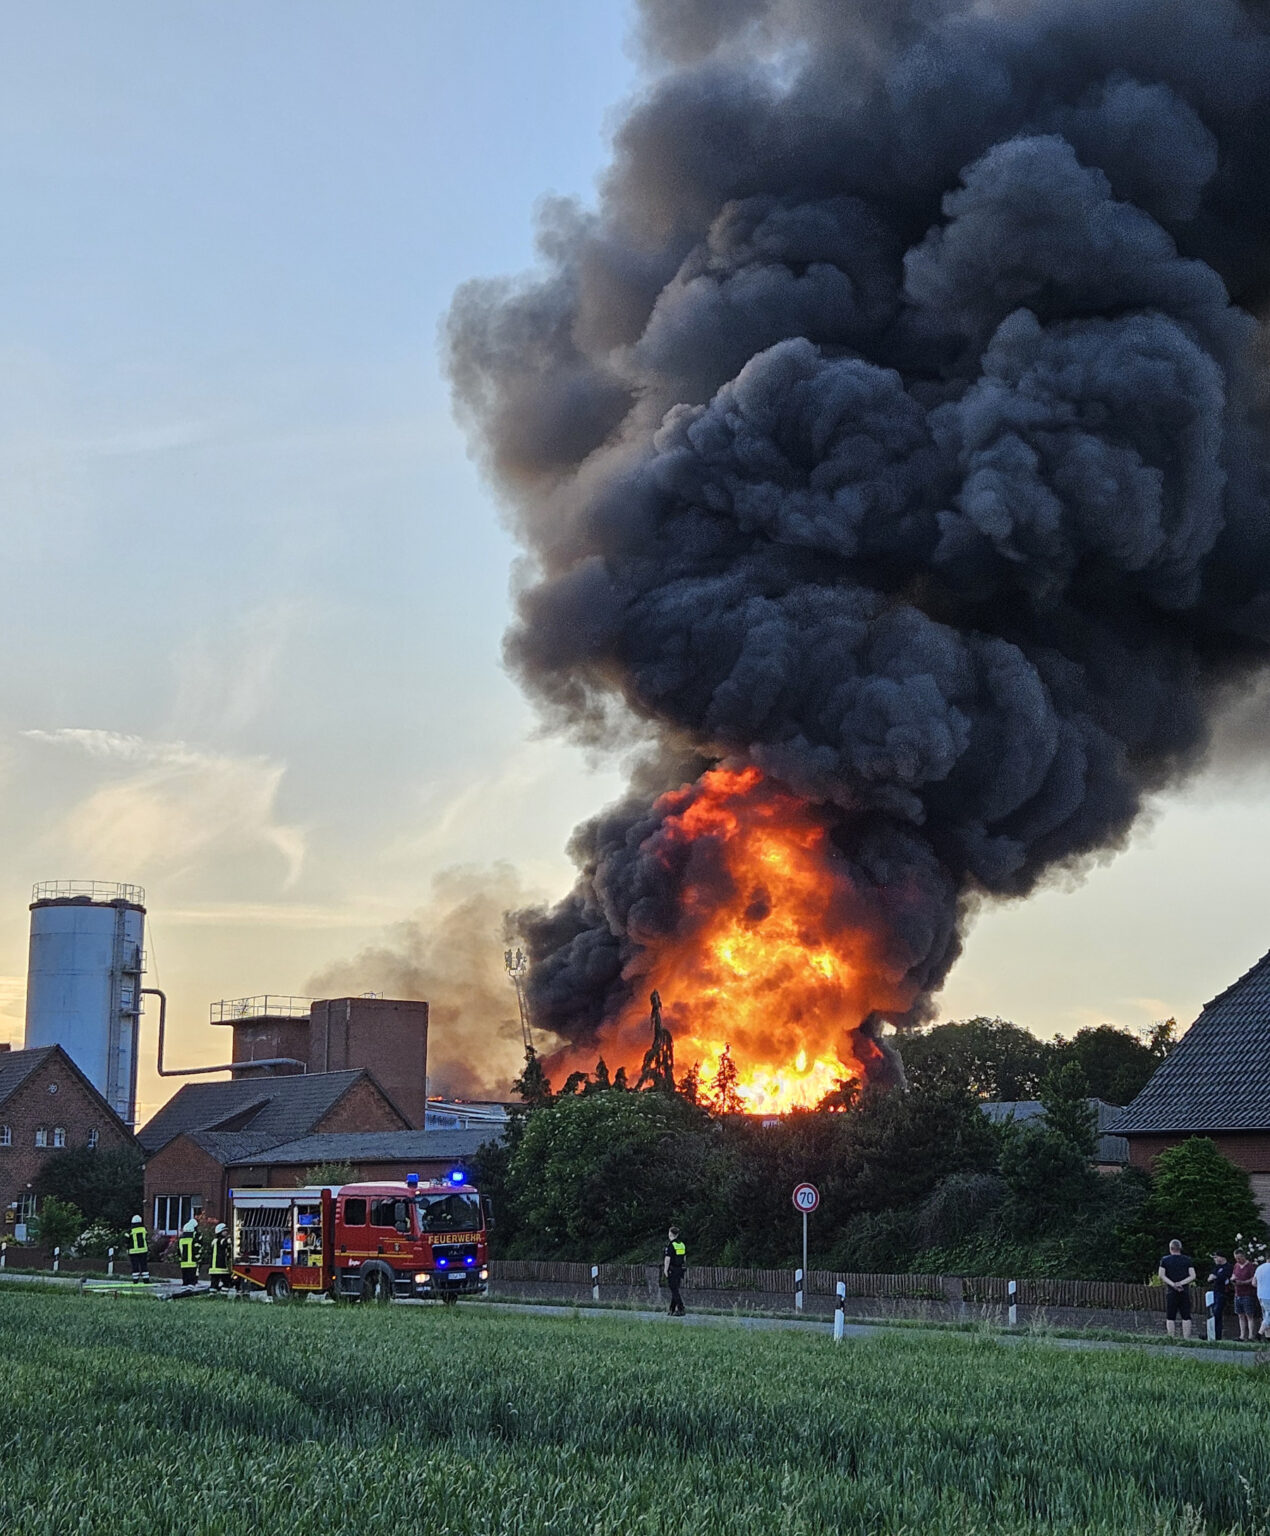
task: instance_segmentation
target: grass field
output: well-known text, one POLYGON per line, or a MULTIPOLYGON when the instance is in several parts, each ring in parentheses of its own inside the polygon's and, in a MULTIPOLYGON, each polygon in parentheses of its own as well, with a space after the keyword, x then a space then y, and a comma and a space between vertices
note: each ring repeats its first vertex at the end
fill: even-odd
POLYGON ((96 1299, 20 1292, 0 1296, 0 1530, 22 1536, 101 1532, 196 1536, 294 1530, 302 1536, 389 1531, 405 1536, 505 1533, 527 1536, 753 1533, 1103 1533, 1107 1535, 1270 1531, 1270 1372, 1124 1354, 1069 1355, 1040 1344, 1004 1347, 985 1339, 890 1337, 834 1347, 826 1338, 595 1320, 537 1319, 470 1309, 289 1307, 96 1299))

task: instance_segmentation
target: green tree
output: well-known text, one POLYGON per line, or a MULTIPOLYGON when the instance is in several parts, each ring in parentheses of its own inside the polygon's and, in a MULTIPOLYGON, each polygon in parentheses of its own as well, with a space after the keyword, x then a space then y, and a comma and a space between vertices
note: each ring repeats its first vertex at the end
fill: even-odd
POLYGON ((516 1234, 512 1249, 527 1256, 606 1260, 652 1248, 671 1219, 688 1220, 691 1208, 707 1197, 713 1181, 706 1170, 715 1144, 703 1115, 676 1096, 657 1093, 599 1092, 560 1100, 528 1116, 507 1162, 505 1199, 514 1207, 516 1234))
POLYGON ((1186 1251, 1196 1258, 1197 1270, 1213 1251, 1231 1252, 1237 1236, 1265 1240, 1266 1230, 1246 1172, 1224 1157, 1211 1137, 1192 1137, 1160 1153, 1154 1165, 1152 1194, 1146 1212, 1150 1233, 1161 1253, 1169 1239, 1180 1238, 1186 1251))
POLYGON ((49 1197, 72 1204, 82 1213, 85 1225, 103 1223, 117 1230, 127 1229, 133 1214, 141 1210, 143 1199, 143 1162, 140 1150, 132 1147, 104 1150, 79 1147, 54 1153, 43 1165, 33 1184, 34 1193, 43 1200, 49 1197))
POLYGON ((520 1076, 513 1082, 513 1089, 529 1108, 537 1108, 550 1103, 552 1098, 551 1084, 535 1051, 531 1048, 526 1051, 525 1063, 520 1076))
POLYGON ((1142 1089, 1158 1067, 1163 1055, 1163 1040, 1155 1044, 1109 1024, 1081 1029, 1070 1041, 1060 1039, 1055 1042, 1056 1065, 1077 1064, 1085 1074, 1089 1095, 1114 1105, 1127 1105, 1142 1089))
POLYGON ((1099 1175, 1092 1170, 1087 1159, 1066 1137, 1046 1127, 1008 1125, 998 1167, 1008 1189, 1001 1215, 1002 1226, 1011 1237, 1034 1238, 1043 1234, 1071 1229, 1082 1209, 1094 1202, 1099 1175))
POLYGON ((902 1036, 895 1042, 902 1057, 910 1087, 930 1091, 946 1090, 985 1101, 1018 1101, 1035 1099, 1043 1076, 1053 1058, 1054 1047, 1009 1020, 981 1017, 970 1020, 946 1023, 922 1032, 902 1036))
POLYGON ((1045 1122, 1049 1129, 1064 1139, 1085 1159, 1093 1158, 1097 1144, 1097 1116, 1089 1101, 1089 1085, 1081 1066, 1077 1060, 1069 1060, 1051 1068, 1041 1083, 1040 1096, 1045 1109, 1045 1122))

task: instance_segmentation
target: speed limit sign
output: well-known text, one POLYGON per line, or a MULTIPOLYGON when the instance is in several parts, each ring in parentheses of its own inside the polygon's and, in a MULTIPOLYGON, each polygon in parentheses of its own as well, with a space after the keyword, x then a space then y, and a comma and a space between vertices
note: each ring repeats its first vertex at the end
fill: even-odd
POLYGON ((793 1191, 792 1200, 795 1208, 805 1215, 813 1212, 817 1209, 820 1202, 819 1190, 812 1184, 804 1182, 797 1185, 793 1191))

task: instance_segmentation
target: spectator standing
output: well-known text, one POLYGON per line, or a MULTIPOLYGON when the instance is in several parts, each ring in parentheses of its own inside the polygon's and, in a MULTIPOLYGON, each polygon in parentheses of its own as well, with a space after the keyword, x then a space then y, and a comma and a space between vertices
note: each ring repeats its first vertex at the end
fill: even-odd
POLYGON ((668 1240, 664 1253, 664 1271, 670 1292, 669 1316, 685 1316, 685 1310, 680 1290, 686 1269, 686 1246, 680 1239, 678 1228, 670 1227, 668 1234, 668 1240))
POLYGON ((1233 1265, 1224 1253, 1215 1252, 1210 1255, 1213 1267, 1206 1282, 1213 1297, 1214 1338, 1220 1341, 1223 1336, 1223 1320, 1227 1294, 1233 1275, 1233 1265))
POLYGON ((1193 1260, 1183 1253, 1181 1241, 1173 1238, 1169 1245, 1169 1251, 1160 1261, 1158 1274, 1166 1289, 1166 1331, 1171 1338, 1176 1335, 1177 1319, 1181 1320, 1183 1339, 1190 1339, 1192 1332, 1191 1286, 1197 1280, 1193 1260))
POLYGON ((1234 1290, 1234 1306, 1240 1339, 1251 1341, 1255 1338, 1256 1290, 1254 1279, 1256 1267, 1249 1259, 1245 1250, 1235 1249, 1232 1276, 1234 1290))
POLYGON ((1258 1305, 1261 1312, 1261 1325, 1259 1331, 1262 1338, 1270 1338, 1270 1258, 1258 1265, 1254 1273, 1254 1286, 1258 1305))

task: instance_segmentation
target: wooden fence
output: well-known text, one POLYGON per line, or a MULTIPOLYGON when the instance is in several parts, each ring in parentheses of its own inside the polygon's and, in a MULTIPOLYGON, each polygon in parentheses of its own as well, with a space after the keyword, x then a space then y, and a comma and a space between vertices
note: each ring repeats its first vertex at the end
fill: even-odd
MULTIPOLYGON (((1008 1279, 994 1277, 859 1273, 810 1270, 804 1283, 807 1294, 834 1295, 838 1282, 843 1282, 848 1297, 1009 1306, 1008 1279)), ((1019 1279, 1016 1300, 1020 1306, 1117 1311, 1164 1312, 1164 1288, 1123 1282, 1052 1279, 1019 1279)), ((690 1266, 685 1281, 690 1290, 790 1296, 792 1305, 795 1275, 792 1269, 760 1269, 719 1266, 690 1266)), ((589 1264, 558 1261, 499 1261, 490 1264, 493 1281, 589 1288, 593 1280, 589 1264)), ((641 1288, 657 1283, 659 1266, 600 1264, 599 1281, 602 1290, 641 1288)))

